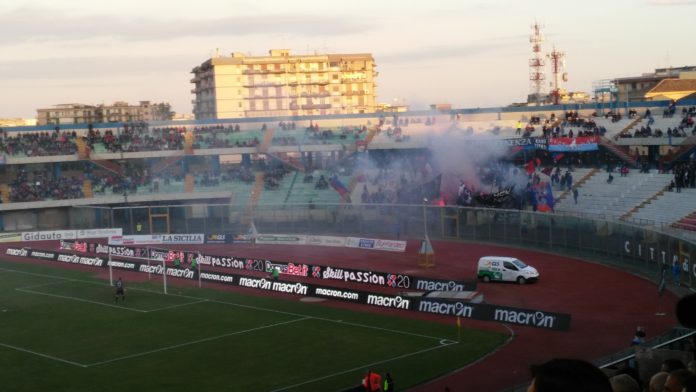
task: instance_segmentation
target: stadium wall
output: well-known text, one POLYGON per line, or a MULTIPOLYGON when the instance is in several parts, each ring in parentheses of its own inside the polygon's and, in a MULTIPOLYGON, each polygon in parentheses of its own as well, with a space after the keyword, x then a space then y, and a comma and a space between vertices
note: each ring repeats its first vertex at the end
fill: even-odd
MULTIPOLYGON (((502 244, 512 247, 527 248, 595 261, 637 273, 659 283, 664 270, 669 276, 673 263, 678 263, 682 269, 681 279, 684 286, 696 288, 696 242, 673 233, 619 222, 564 215, 553 215, 528 211, 408 205, 375 205, 367 206, 319 204, 310 208, 306 205, 266 205, 256 210, 250 210, 238 205, 208 205, 211 214, 187 214, 188 206, 166 206, 170 234, 181 234, 199 232, 208 234, 221 233, 248 234, 253 226, 258 233, 350 236, 354 235, 388 239, 423 239, 426 233, 430 239, 481 243, 502 244)), ((142 233, 151 233, 149 207, 133 207, 112 208, 74 207, 70 214, 70 226, 64 229, 83 229, 103 227, 123 228, 124 235, 135 234, 135 222, 143 224, 142 233)))

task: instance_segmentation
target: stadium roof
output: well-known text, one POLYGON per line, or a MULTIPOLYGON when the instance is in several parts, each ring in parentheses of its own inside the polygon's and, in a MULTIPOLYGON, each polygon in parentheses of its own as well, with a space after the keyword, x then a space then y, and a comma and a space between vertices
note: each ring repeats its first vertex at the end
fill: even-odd
POLYGON ((696 79, 664 79, 645 94, 645 99, 656 100, 679 100, 691 95, 696 94, 696 79))

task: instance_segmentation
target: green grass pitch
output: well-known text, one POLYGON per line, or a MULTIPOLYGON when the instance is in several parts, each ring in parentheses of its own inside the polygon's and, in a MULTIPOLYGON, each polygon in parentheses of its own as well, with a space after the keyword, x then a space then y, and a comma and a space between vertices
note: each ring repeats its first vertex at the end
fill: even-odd
POLYGON ((181 287, 169 282, 168 295, 164 295, 160 279, 142 283, 126 282, 126 301, 114 303, 114 288, 89 273, 44 266, 0 261, 0 378, 3 391, 149 391, 341 391, 357 385, 367 368, 382 373, 391 372, 400 389, 432 379, 467 365, 504 343, 508 337, 499 333, 462 329, 459 343, 456 326, 360 312, 301 302, 294 298, 283 300, 201 288, 181 287))

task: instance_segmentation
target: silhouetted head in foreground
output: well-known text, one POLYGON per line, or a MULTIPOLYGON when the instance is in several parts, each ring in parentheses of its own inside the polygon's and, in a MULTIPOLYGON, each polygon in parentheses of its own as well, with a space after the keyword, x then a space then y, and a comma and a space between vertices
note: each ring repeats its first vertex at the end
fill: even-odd
POLYGON ((531 384, 528 389, 528 392, 612 392, 611 384, 605 374, 597 367, 587 362, 576 359, 553 359, 543 364, 531 366, 533 379, 531 384))

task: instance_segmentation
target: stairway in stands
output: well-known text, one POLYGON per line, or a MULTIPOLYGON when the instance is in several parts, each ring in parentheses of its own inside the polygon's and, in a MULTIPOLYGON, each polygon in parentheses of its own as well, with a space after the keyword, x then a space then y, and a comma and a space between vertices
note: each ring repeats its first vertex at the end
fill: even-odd
POLYGON ((274 134, 274 129, 272 128, 268 128, 265 132, 264 137, 261 143, 257 148, 258 153, 267 153, 272 143, 273 138, 274 134))
POLYGON ((696 231, 696 211, 695 211, 684 217, 678 221, 672 224, 671 226, 679 229, 692 231, 696 231))
POLYGON ((617 145, 610 140, 604 137, 599 137, 599 145, 604 147, 612 153, 630 166, 634 168, 639 168, 640 166, 637 160, 628 154, 622 147, 617 145))
POLYGON ((90 180, 84 180, 82 189, 84 198, 93 198, 93 194, 92 181, 90 180))
POLYGON ((150 169, 151 174, 157 174, 161 172, 168 167, 183 159, 186 154, 186 151, 179 151, 171 155, 160 159, 151 166, 150 169))
POLYGON ((123 174, 123 170, 122 166, 117 163, 110 160, 91 160, 89 161, 101 167, 118 175, 122 175, 123 174))
POLYGON ((186 174, 185 179, 185 191, 186 193, 190 193, 194 192, 195 184, 195 177, 191 174, 186 174))
POLYGON ((2 203, 9 203, 10 201, 10 192, 9 185, 4 183, 0 184, 0 198, 2 199, 2 203))
POLYGON ((89 159, 89 155, 88 148, 86 144, 86 142, 83 137, 76 137, 75 141, 77 148, 78 154, 78 158, 82 160, 87 159, 89 159))

